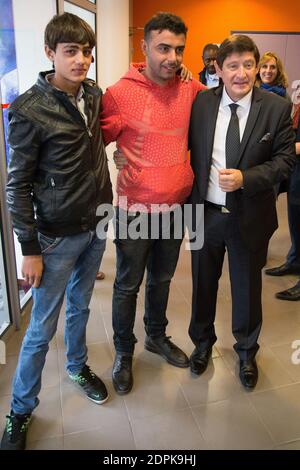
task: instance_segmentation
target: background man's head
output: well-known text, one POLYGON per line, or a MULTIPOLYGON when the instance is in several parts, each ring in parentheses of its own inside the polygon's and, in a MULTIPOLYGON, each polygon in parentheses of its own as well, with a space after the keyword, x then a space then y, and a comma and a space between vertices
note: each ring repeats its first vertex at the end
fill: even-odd
POLYGON ((187 28, 181 18, 170 13, 160 12, 151 18, 146 24, 144 28, 144 38, 142 41, 142 50, 146 58, 146 74, 150 79, 159 84, 164 85, 168 81, 173 78, 180 67, 182 63, 187 33, 187 28))
POLYGON ((250 37, 243 35, 233 35, 223 41, 217 53, 217 59, 216 70, 218 74, 222 79, 226 90, 228 94, 233 101, 238 101, 251 91, 256 80, 256 75, 258 70, 259 54, 258 48, 250 37))
POLYGON ((204 46, 202 56, 203 62, 208 74, 213 75, 217 72, 216 71, 214 63, 216 59, 218 50, 220 48, 215 44, 213 44, 209 43, 204 46))

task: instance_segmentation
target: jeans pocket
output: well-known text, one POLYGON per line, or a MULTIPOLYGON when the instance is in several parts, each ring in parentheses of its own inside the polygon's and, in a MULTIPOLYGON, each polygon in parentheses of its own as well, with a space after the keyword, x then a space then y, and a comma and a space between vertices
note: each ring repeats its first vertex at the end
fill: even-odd
POLYGON ((50 237, 45 235, 41 233, 39 233, 38 236, 39 242, 41 249, 42 254, 48 253, 49 252, 55 248, 62 239, 62 237, 50 237))

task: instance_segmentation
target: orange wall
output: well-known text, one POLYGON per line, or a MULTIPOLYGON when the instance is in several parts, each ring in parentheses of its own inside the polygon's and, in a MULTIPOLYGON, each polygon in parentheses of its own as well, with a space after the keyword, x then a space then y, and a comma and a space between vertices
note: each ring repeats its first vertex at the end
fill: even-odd
MULTIPOLYGON (((281 0, 180 0, 133 0, 133 27, 142 27, 149 18, 158 11, 169 11, 182 17, 189 29, 186 49, 184 58, 184 62, 192 71, 194 76, 198 78, 197 74, 203 67, 201 58, 203 46, 208 42, 219 43, 233 30, 262 31, 300 32, 300 0, 290 0, 285 2, 281 0)), ((140 41, 143 36, 143 32, 135 29, 133 40, 133 60, 138 61, 143 59, 140 49, 140 41)))

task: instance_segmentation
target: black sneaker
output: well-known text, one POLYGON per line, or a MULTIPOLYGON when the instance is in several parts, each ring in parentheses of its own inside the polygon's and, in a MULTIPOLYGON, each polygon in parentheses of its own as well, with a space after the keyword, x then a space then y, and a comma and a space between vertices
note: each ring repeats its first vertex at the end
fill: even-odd
POLYGON ((102 404, 107 401, 108 397, 108 393, 104 383, 100 379, 89 367, 90 366, 85 365, 79 374, 71 375, 69 374, 70 379, 77 384, 82 388, 89 399, 98 404, 102 404))
POLYGON ((31 414, 15 414, 11 410, 11 414, 6 416, 6 426, 2 437, 0 449, 3 450, 25 450, 26 444, 26 436, 28 428, 31 418, 31 414))

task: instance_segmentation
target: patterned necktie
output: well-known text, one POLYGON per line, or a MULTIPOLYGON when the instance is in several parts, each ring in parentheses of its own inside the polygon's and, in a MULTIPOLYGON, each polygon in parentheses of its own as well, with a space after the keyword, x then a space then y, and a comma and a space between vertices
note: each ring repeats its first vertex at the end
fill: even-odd
POLYGON ((237 109, 239 105, 232 102, 229 106, 231 110, 231 117, 228 128, 226 136, 226 168, 236 168, 236 164, 237 164, 240 146, 239 120, 237 113, 237 109))
MULTIPOLYGON (((231 113, 231 117, 227 131, 226 138, 226 168, 236 168, 237 163, 239 154, 240 144, 239 121, 237 114, 237 109, 239 105, 232 103, 230 105, 231 113)), ((235 196, 235 192, 227 192, 226 195, 226 207, 232 212, 235 208, 236 199, 235 196)))

